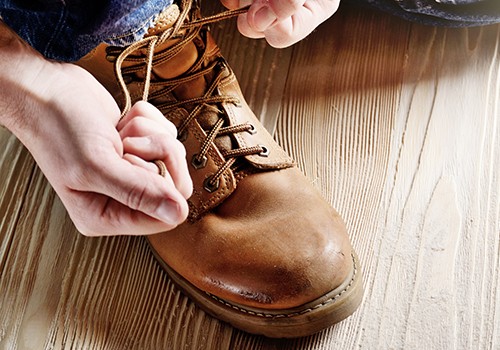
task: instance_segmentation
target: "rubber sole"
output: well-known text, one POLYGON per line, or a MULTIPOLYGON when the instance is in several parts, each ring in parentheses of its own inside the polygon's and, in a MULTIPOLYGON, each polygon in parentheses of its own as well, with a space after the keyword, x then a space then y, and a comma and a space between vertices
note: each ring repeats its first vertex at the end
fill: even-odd
POLYGON ((221 299, 214 295, 200 290, 173 270, 165 263, 146 238, 156 259, 167 273, 173 282, 202 309, 217 319, 224 321, 239 329, 250 333, 262 335, 273 338, 295 338, 314 334, 339 322, 351 315, 358 307, 362 301, 363 293, 362 277, 358 259, 356 254, 352 251, 353 269, 348 278, 337 288, 315 300, 295 308, 276 310, 253 308, 241 305, 221 299))

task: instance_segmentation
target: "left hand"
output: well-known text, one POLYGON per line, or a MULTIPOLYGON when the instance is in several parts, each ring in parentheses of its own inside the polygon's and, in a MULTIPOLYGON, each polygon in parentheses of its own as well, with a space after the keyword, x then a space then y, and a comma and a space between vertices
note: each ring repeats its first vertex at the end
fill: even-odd
POLYGON ((222 4, 229 9, 235 9, 250 5, 248 12, 238 17, 238 28, 241 34, 250 38, 265 38, 270 45, 277 48, 281 48, 289 46, 303 39, 315 29, 320 24, 331 16, 337 11, 340 0, 221 0, 222 4))

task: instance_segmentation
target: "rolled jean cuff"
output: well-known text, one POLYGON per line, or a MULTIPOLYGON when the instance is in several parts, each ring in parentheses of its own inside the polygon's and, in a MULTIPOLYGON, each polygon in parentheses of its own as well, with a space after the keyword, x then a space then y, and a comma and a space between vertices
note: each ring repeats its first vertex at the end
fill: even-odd
POLYGON ((153 27, 159 14, 156 15, 147 19, 144 23, 134 30, 124 34, 104 39, 103 42, 109 45, 113 46, 124 47, 129 45, 143 38, 147 33, 150 28, 153 27))
POLYGON ((347 0, 354 3, 364 3, 407 20, 427 25, 453 27, 466 27, 479 26, 500 23, 500 0, 395 0, 347 0))
POLYGON ((36 7, 29 2, 23 3, 16 0, 7 0, 0 3, 0 16, 6 24, 12 28, 21 38, 47 58, 68 62, 76 61, 103 42, 117 46, 126 46, 142 38, 153 24, 159 13, 173 2, 170 0, 110 0, 103 2, 97 0, 86 2, 78 0, 53 0, 43 1, 36 7))

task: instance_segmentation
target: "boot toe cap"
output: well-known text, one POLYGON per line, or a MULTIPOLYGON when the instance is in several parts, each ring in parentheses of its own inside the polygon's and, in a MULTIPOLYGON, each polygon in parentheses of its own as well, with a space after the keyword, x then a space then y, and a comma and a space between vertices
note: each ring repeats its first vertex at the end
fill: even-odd
MULTIPOLYGON (((217 259, 207 266, 204 278, 199 281, 202 289, 229 301, 252 307, 271 309, 287 309, 296 307, 321 297, 340 286, 351 274, 353 267, 350 244, 347 238, 343 224, 338 220, 332 220, 328 232, 315 230, 312 226, 300 228, 298 224, 291 230, 287 230, 287 225, 270 233, 257 244, 251 239, 254 235, 247 228, 247 236, 251 242, 242 239, 230 249, 220 247, 215 250, 217 259)), ((253 230, 260 231, 265 228, 256 226, 253 230)), ((309 220, 302 220, 302 225, 307 226, 309 220)))

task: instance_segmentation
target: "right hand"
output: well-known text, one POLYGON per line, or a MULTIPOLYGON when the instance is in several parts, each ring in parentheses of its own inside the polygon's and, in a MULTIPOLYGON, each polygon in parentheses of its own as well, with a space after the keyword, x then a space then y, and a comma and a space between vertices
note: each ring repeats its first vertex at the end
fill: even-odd
POLYGON ((340 0, 221 0, 222 4, 229 9, 237 9, 250 5, 248 12, 238 16, 238 29, 242 35, 251 38, 265 38, 270 45, 276 48, 283 48, 292 45, 301 40, 311 33, 315 28, 335 13, 339 6, 340 0))

